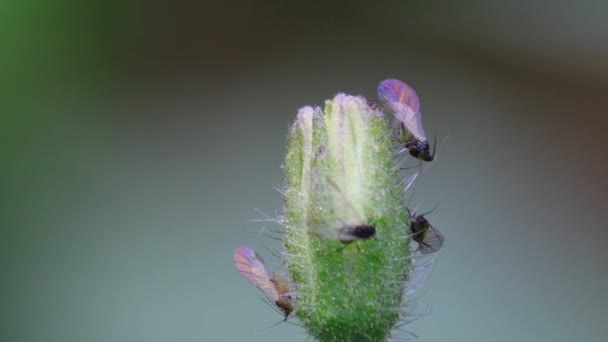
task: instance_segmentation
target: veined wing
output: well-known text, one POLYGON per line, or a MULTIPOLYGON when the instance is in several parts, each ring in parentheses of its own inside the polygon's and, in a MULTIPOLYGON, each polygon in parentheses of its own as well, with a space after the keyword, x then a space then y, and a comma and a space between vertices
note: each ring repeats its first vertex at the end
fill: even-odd
POLYGON ((422 254, 429 254, 437 252, 443 245, 445 239, 439 230, 429 225, 427 229, 423 233, 423 239, 419 244, 420 250, 422 254))
POLYGON ((396 79, 388 79, 381 82, 378 86, 378 96, 384 104, 416 139, 423 141, 427 140, 422 124, 419 98, 415 91, 408 84, 396 79))
POLYGON ((279 300, 279 295, 273 281, 273 274, 268 270, 264 260, 255 250, 249 247, 240 247, 235 250, 234 255, 235 266, 242 276, 259 289, 270 299, 273 301, 279 300))

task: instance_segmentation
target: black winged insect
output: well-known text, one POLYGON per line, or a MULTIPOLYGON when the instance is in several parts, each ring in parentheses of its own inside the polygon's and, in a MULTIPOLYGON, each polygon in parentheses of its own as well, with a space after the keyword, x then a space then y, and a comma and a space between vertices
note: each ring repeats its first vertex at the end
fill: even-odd
POLYGON ((426 213, 418 215, 408 209, 407 209, 410 216, 410 220, 411 238, 418 243, 420 252, 425 255, 437 252, 443 245, 445 239, 439 230, 432 226, 425 216, 431 213, 434 209, 426 213))
MULTIPOLYGON (((324 237, 328 237, 337 240, 346 245, 337 251, 340 251, 350 244, 357 241, 370 239, 375 237, 376 233, 376 226, 365 223, 358 211, 354 206, 347 198, 336 182, 331 177, 326 176, 327 183, 338 192, 345 202, 347 206, 358 218, 359 223, 354 224, 342 222, 342 226, 332 232, 328 231, 325 229, 315 234, 324 237)), ((357 245, 357 250, 359 250, 359 246, 357 245)))

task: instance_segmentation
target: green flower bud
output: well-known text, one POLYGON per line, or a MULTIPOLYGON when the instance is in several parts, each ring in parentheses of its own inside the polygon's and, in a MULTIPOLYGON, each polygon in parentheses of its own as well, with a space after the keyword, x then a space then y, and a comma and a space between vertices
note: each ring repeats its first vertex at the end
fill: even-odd
MULTIPOLYGON (((369 106, 364 98, 340 94, 325 102, 324 112, 320 108, 306 107, 299 110, 297 117, 289 132, 285 165, 286 183, 284 203, 286 229, 284 243, 287 253, 287 267, 292 283, 296 314, 310 334, 319 341, 386 341, 390 333, 400 319, 403 306, 405 281, 411 266, 408 219, 403 200, 403 195, 389 125, 384 115, 369 106), (355 227, 373 227, 375 234, 360 239, 355 227)), ((363 233, 371 233, 371 228, 363 233)))

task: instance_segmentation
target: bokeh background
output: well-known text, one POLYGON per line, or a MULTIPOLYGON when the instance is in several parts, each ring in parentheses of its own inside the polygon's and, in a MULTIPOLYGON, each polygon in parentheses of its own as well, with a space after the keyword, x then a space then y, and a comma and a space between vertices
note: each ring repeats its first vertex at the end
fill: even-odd
POLYGON ((463 2, 377 1, 373 2, 297 1, 138 2, 134 1, 7 0, 0 11, 0 179, 1 341, 303 341, 307 338, 300 328, 285 324, 263 331, 281 318, 257 298, 258 292, 237 275, 232 263, 232 249, 245 243, 263 251, 274 268, 279 262, 263 249, 280 250, 279 243, 255 233, 263 225, 247 221, 261 217, 254 208, 272 215, 281 208, 281 195, 272 188, 283 184, 281 166, 287 127, 300 105, 317 104, 341 91, 373 98, 378 81, 392 76, 410 83, 421 96, 426 130, 449 139, 440 145, 440 157, 417 184, 413 203, 424 209, 441 203, 431 219, 448 239, 438 262, 426 301, 432 305, 432 313, 408 327, 424 341, 606 341, 608 337, 608 253, 607 249, 608 141, 606 133, 608 102, 608 4, 604 1, 473 1, 463 2))

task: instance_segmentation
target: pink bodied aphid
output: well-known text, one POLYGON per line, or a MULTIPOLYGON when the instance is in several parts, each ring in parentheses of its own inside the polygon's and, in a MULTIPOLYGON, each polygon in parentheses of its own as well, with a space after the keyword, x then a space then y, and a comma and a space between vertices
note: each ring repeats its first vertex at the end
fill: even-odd
POLYGON ((399 121, 401 125, 400 139, 413 157, 426 162, 433 161, 435 152, 430 152, 430 146, 425 134, 422 123, 419 98, 415 91, 408 84, 396 79, 388 79, 379 83, 377 91, 378 96, 384 105, 399 121))
POLYGON ((284 313, 285 321, 294 309, 291 300, 291 296, 288 282, 285 278, 278 274, 274 274, 268 270, 263 258, 252 248, 243 246, 236 249, 234 255, 235 266, 239 273, 252 284, 263 292, 266 297, 270 300, 284 313))

